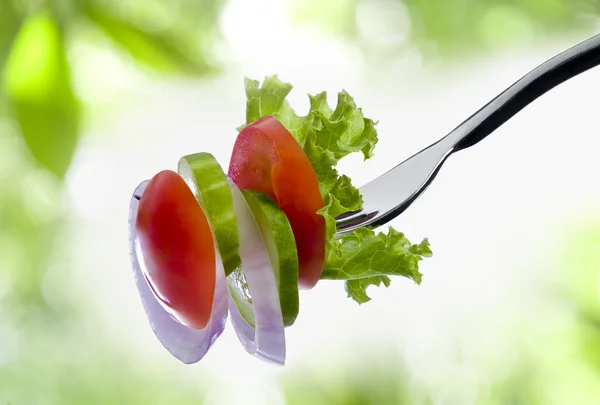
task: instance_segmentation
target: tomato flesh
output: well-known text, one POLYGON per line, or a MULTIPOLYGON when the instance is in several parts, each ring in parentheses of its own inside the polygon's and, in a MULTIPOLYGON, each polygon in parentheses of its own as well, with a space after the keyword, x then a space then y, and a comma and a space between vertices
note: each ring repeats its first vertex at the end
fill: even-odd
POLYGON ((325 255, 325 222, 323 217, 316 212, 324 206, 317 177, 307 157, 299 144, 284 126, 273 116, 265 116, 244 128, 238 135, 233 151, 228 174, 240 189, 247 189, 266 193, 274 199, 287 216, 294 234, 298 252, 299 264, 299 286, 304 289, 309 289, 315 286, 321 276, 325 255))
POLYGON ((166 310, 183 325, 199 330, 204 329, 210 319, 215 288, 216 270, 215 244, 210 226, 204 213, 185 181, 175 172, 167 170, 159 173, 152 178, 140 200, 136 222, 136 232, 142 249, 145 265, 144 274, 157 299, 166 310))

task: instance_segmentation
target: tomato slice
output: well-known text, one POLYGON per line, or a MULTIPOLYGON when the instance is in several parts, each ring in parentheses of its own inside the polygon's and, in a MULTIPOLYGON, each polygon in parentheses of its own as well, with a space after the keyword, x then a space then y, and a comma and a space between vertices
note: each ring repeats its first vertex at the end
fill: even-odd
POLYGON ((325 222, 323 217, 316 212, 324 206, 317 177, 307 157, 298 143, 282 124, 273 116, 265 116, 244 128, 238 135, 233 151, 228 174, 239 188, 262 192, 271 196, 285 213, 290 223, 297 245, 299 264, 299 286, 304 289, 309 289, 315 286, 321 276, 325 255, 325 222))
POLYGON ((216 273, 215 244, 210 226, 204 213, 185 181, 175 172, 167 170, 159 173, 152 178, 140 200, 136 222, 136 233, 142 249, 145 264, 144 274, 157 299, 168 312, 183 325, 199 330, 204 329, 210 319, 215 287, 216 273))

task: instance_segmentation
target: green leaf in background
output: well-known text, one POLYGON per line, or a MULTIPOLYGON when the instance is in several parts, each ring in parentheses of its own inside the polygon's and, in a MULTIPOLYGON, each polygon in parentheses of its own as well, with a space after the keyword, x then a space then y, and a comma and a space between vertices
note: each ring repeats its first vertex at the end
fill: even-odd
POLYGON ((77 144, 79 128, 79 105, 71 87, 69 69, 60 31, 52 17, 42 12, 27 18, 17 35, 5 66, 4 77, 4 86, 10 107, 20 126, 21 132, 32 155, 42 166, 62 178, 69 166, 77 144))
MULTIPOLYGON (((456 403, 432 400, 427 388, 407 364, 406 359, 393 344, 383 343, 364 351, 354 350, 349 346, 345 356, 326 362, 319 358, 300 364, 294 372, 280 375, 286 405, 431 405, 435 404, 456 405, 456 403)), ((340 344, 345 340, 357 341, 346 336, 340 338, 340 344)), ((491 405, 481 403, 477 401, 477 405, 491 405)))
POLYGON ((356 34, 355 11, 360 0, 330 0, 326 1, 316 0, 295 0, 290 2, 292 19, 299 22, 308 22, 322 26, 328 31, 333 34, 354 37, 356 34))
POLYGON ((139 62, 159 72, 166 73, 176 73, 193 75, 209 73, 212 68, 205 59, 191 51, 190 48, 178 42, 170 35, 144 30, 130 22, 119 18, 104 7, 95 6, 88 2, 83 8, 84 14, 109 37, 117 44, 123 48, 139 62))
POLYGON ((4 63, 6 55, 10 48, 13 38, 17 31, 20 23, 17 15, 11 2, 3 2, 0 6, 0 70, 4 63))
POLYGON ((325 2, 317 0, 290 0, 292 21, 305 25, 316 25, 339 37, 352 40, 359 44, 364 51, 373 55, 380 51, 387 57, 396 57, 405 50, 414 50, 413 46, 428 56, 463 57, 464 53, 479 48, 493 48, 517 43, 532 42, 536 37, 567 30, 594 28, 600 5, 597 0, 463 0, 457 1, 437 0, 334 0, 325 2))
MULTIPOLYGON (((0 73, 3 70, 7 55, 11 48, 14 36, 16 35, 20 25, 20 20, 11 2, 5 2, 0 5, 0 73)), ((6 96, 3 88, 3 84, 0 80, 0 115, 4 112, 6 100, 6 96)))
POLYGON ((600 216, 594 213, 587 214, 582 224, 577 226, 567 241, 560 265, 570 277, 564 279, 566 292, 582 311, 600 319, 600 216))
POLYGON ((567 240, 559 264, 562 273, 566 275, 562 280, 569 304, 578 312, 577 327, 581 357, 600 371, 600 236, 600 216, 594 212, 584 215, 584 220, 577 225, 567 240))

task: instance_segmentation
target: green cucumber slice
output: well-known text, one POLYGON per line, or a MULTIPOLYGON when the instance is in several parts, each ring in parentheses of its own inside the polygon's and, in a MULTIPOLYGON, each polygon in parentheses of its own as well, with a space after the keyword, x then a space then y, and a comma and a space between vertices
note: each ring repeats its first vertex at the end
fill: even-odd
MULTIPOLYGON (((226 176, 213 155, 203 152, 182 157, 178 164, 178 172, 186 182, 205 211, 214 232, 218 250, 223 262, 229 290, 235 304, 244 320, 253 328, 255 324, 252 302, 239 255, 239 237, 231 192, 226 176)), ((298 284, 298 259, 295 241, 288 219, 272 198, 266 194, 245 190, 242 192, 257 222, 267 248, 278 286, 280 304, 285 326, 291 326, 297 317, 299 309, 298 284)))
POLYGON ((178 173, 186 182, 193 192, 198 202, 205 211, 213 230, 221 259, 227 276, 240 266, 241 262, 239 254, 239 240, 237 226, 234 211, 233 198, 225 174, 213 155, 204 152, 185 156, 180 159, 178 165, 178 173))
POLYGON ((298 279, 298 255, 294 236, 287 217, 272 198, 266 194, 247 190, 241 191, 255 217, 267 249, 275 275, 278 286, 280 304, 283 316, 284 326, 291 326, 297 318, 299 310, 298 279))
MULTIPOLYGON (((299 310, 298 281, 298 259, 295 239, 288 220, 284 213, 272 198, 265 194, 253 191, 243 190, 242 193, 253 214, 268 252, 272 267, 274 271, 278 289, 280 305, 285 326, 291 326, 296 320, 299 310)), ((242 267, 238 267, 227 279, 228 286, 233 300, 241 316, 251 327, 255 327, 255 320, 251 297, 242 267)))

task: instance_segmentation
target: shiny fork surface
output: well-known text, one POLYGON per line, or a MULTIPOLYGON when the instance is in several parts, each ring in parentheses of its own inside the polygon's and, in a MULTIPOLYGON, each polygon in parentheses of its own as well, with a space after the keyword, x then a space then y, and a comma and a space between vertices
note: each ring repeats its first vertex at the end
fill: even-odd
POLYGON ((360 188, 364 201, 362 210, 348 213, 336 218, 337 235, 341 236, 362 227, 377 227, 390 221, 406 210, 429 186, 445 161, 451 154, 474 145, 482 140, 536 99, 558 85, 600 64, 600 34, 589 39, 561 53, 532 70, 468 118, 446 136, 360 188))

